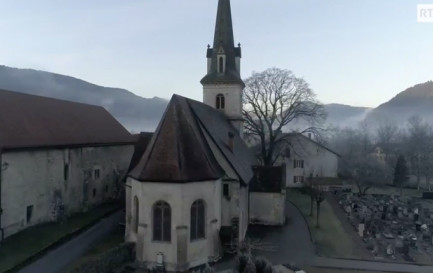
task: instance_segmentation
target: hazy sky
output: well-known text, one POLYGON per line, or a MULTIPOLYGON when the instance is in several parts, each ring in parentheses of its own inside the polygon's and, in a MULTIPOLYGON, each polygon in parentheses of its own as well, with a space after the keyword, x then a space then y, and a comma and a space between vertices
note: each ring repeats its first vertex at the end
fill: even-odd
MULTIPOLYGON (((203 91, 199 81, 206 72, 206 44, 212 44, 216 12, 217 0, 48 0, 28 1, 1 0, 0 33, 0 64, 14 67, 39 69, 74 76, 99 85, 125 88, 144 97, 158 96, 168 98, 174 93, 201 100, 203 91)), ((375 106, 390 99, 397 93, 415 84, 433 79, 433 23, 416 23, 417 4, 429 1, 393 0, 324 1, 286 0, 231 0, 236 43, 241 42, 243 51, 242 78, 250 76, 252 71, 261 71, 273 66, 289 69, 308 82, 324 104, 332 102, 364 106, 375 106)))

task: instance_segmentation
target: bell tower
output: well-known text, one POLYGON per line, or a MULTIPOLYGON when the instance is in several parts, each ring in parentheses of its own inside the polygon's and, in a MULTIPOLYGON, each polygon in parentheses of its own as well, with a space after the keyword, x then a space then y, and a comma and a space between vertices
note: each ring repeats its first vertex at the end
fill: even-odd
POLYGON ((239 43, 235 48, 231 13, 230 0, 219 0, 216 21, 213 48, 208 45, 207 54, 207 73, 201 81, 203 88, 203 103, 220 110, 226 114, 241 136, 243 123, 242 114, 242 93, 245 85, 240 76, 240 70, 241 48, 239 43))

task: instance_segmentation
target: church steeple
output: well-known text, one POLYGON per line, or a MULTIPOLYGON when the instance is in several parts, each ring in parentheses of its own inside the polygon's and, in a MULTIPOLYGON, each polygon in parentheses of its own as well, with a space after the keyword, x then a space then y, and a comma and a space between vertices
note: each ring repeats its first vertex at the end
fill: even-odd
POLYGON ((234 44, 234 40, 232 20, 231 13, 230 0, 219 0, 216 21, 214 37, 213 48, 208 47, 207 53, 208 63, 207 75, 200 82, 204 84, 236 83, 245 86, 240 76, 240 65, 241 51, 240 44, 236 48, 234 44))
POLYGON ((241 78, 240 71, 240 65, 241 51, 240 44, 236 48, 234 44, 233 29, 231 13, 230 0, 219 0, 217 14, 215 29, 213 48, 208 47, 207 52, 207 74, 201 81, 203 88, 203 102, 208 105, 217 109, 225 113, 233 125, 239 132, 242 137, 243 122, 242 115, 242 93, 245 85, 241 78))

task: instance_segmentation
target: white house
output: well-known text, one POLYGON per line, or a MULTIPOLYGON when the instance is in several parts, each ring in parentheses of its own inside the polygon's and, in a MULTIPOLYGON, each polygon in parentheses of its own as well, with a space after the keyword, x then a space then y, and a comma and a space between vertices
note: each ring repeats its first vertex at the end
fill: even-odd
POLYGON ((239 244, 245 237, 249 221, 249 208, 248 204, 249 184, 253 177, 252 166, 257 162, 241 137, 242 119, 242 104, 241 100, 244 84, 240 76, 240 47, 234 47, 230 0, 219 0, 213 48, 207 50, 208 67, 206 76, 201 80, 203 87, 203 103, 177 95, 173 96, 141 159, 129 174, 126 184, 126 240, 136 242, 137 250, 137 261, 147 268, 163 265, 168 271, 183 271, 219 259, 222 254, 222 247, 228 244, 239 244))
POLYGON ((290 133, 283 136, 287 139, 280 148, 284 153, 280 161, 286 165, 286 187, 300 187, 307 183, 307 180, 310 176, 314 178, 328 178, 331 180, 338 177, 338 160, 340 156, 335 152, 321 144, 315 141, 311 137, 298 133, 290 133))
POLYGON ((0 224, 0 235, 2 239, 23 229, 39 223, 57 220, 59 217, 83 210, 111 199, 119 197, 120 183, 126 173, 133 151, 132 136, 105 109, 101 107, 0 90, 0 224))

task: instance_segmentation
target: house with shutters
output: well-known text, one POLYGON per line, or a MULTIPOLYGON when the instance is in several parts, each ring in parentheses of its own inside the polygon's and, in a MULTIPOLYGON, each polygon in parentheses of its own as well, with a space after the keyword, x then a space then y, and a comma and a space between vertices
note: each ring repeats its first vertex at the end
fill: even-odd
POLYGON ((308 184, 311 177, 317 185, 338 183, 338 164, 340 155, 322 144, 314 140, 311 135, 306 135, 299 133, 289 133, 284 135, 285 141, 280 144, 279 150, 282 151, 279 160, 279 164, 285 164, 286 183, 286 187, 301 187, 308 184))
POLYGON ((122 192, 122 180, 127 173, 134 147, 131 135, 123 126, 102 107, 54 99, 8 91, 0 90, 0 240, 28 227, 44 222, 55 221, 73 213, 82 211, 102 203, 119 197, 122 192))

